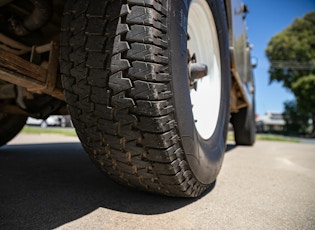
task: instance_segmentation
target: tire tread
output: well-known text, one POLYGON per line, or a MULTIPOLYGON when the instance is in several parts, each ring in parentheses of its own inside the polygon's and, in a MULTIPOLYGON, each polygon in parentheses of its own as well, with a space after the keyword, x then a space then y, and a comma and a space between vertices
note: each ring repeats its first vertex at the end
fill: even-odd
POLYGON ((167 0, 143 0, 105 1, 101 3, 91 0, 86 1, 78 0, 66 4, 62 26, 61 51, 61 72, 66 95, 66 99, 79 137, 86 151, 99 168, 119 183, 161 194, 173 196, 192 197, 197 196, 209 186, 196 181, 189 167, 182 149, 174 114, 171 89, 171 78, 168 69, 168 63, 169 47, 167 41, 167 0), (120 2, 124 2, 118 10, 120 2), (93 7, 94 4, 101 7, 93 7))

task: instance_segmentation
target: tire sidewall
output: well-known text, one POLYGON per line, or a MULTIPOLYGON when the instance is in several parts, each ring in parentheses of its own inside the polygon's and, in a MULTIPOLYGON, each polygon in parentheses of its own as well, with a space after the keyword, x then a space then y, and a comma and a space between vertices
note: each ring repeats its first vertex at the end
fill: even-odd
POLYGON ((0 120, 0 146, 4 145, 12 139, 19 133, 26 123, 27 117, 28 116, 20 115, 8 114, 8 115, 1 119, 0 120))
POLYGON ((230 63, 229 58, 227 24, 225 14, 223 1, 207 0, 209 6, 214 17, 218 36, 221 64, 221 99, 218 120, 215 130, 212 136, 207 141, 201 138, 196 129, 192 112, 189 87, 187 83, 187 77, 188 75, 187 68, 177 68, 180 66, 187 66, 187 59, 186 55, 187 49, 187 32, 188 12, 191 1, 184 0, 180 1, 169 1, 170 12, 168 16, 170 32, 169 38, 170 50, 170 61, 169 65, 172 78, 172 84, 174 96, 175 114, 178 126, 178 130, 183 150, 193 173, 200 183, 207 184, 213 183, 221 167, 224 154, 229 116, 230 82, 230 63))
POLYGON ((255 105, 254 96, 253 94, 252 104, 247 107, 243 108, 240 109, 238 113, 232 114, 231 121, 232 124, 234 129, 234 135, 236 144, 239 145, 252 146, 255 142, 256 129, 255 116, 255 105))

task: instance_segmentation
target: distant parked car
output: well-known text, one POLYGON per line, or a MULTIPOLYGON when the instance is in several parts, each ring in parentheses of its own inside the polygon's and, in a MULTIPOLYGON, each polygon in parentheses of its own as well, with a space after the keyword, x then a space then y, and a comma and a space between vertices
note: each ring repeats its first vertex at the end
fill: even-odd
POLYGON ((41 119, 37 119, 30 117, 28 118, 26 123, 27 125, 36 126, 42 126, 40 127, 45 128, 49 126, 57 126, 64 127, 66 124, 66 120, 63 116, 57 115, 51 115, 53 116, 49 116, 46 120, 41 119))

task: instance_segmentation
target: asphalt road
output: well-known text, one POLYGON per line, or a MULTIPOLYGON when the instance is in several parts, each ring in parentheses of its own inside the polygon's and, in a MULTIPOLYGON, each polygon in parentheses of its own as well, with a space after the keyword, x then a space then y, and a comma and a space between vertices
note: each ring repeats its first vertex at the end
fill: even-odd
POLYGON ((215 186, 198 199, 188 199, 164 197, 136 191, 127 188, 116 184, 99 172, 90 162, 80 144, 76 138, 48 135, 29 135, 21 134, 8 145, 0 148, 0 229, 107 229, 239 229, 315 229, 315 144, 305 144, 258 141, 254 147, 240 147, 229 143, 222 169, 215 186))

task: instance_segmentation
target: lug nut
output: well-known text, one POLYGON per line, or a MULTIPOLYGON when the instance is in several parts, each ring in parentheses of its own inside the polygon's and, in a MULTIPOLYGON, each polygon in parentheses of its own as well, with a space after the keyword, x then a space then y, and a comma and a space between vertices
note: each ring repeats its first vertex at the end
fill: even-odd
POLYGON ((191 81, 192 81, 203 78, 204 77, 208 74, 208 70, 207 65, 199 63, 190 63, 190 70, 189 68, 190 77, 191 81))

